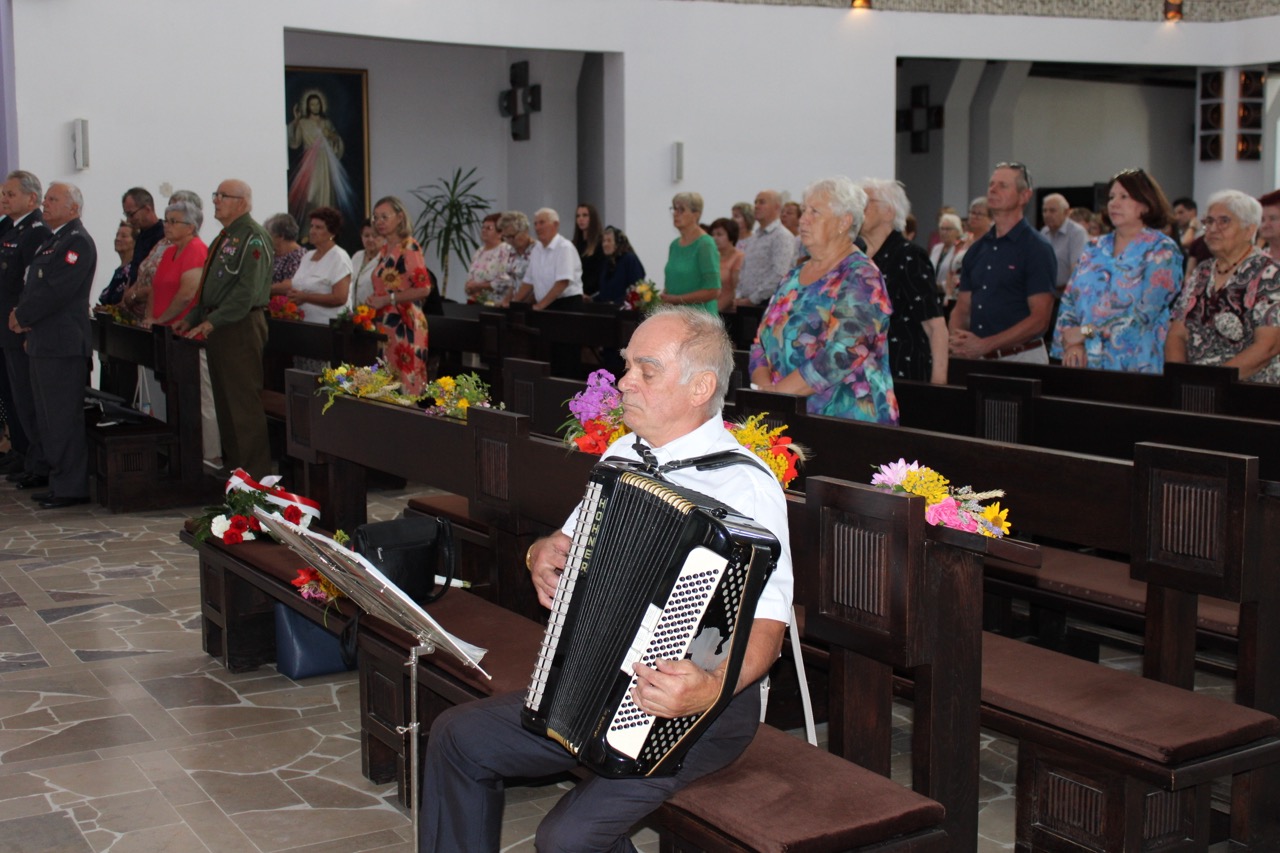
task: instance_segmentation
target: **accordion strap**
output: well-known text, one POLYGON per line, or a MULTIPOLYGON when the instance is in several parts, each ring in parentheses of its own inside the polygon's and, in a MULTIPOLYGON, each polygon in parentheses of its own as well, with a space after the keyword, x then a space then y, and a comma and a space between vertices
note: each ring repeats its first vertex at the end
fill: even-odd
POLYGON ((661 480, 666 473, 692 467, 700 471, 713 470, 739 464, 755 465, 764 470, 764 464, 756 457, 736 450, 728 450, 692 458, 676 460, 659 465, 650 448, 643 444, 642 440, 637 436, 634 443, 634 448, 642 461, 633 463, 640 471, 661 480))

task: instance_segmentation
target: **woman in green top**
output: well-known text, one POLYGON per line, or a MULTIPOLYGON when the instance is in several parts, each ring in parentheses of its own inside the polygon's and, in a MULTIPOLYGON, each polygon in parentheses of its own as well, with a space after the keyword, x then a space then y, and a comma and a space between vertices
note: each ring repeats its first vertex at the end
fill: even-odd
POLYGON ((661 298, 664 303, 696 306, 712 314, 719 315, 717 300, 720 288, 719 256, 714 240, 703 231, 699 223, 699 217, 703 209, 703 199, 698 193, 679 193, 673 198, 672 207, 673 223, 680 235, 671 243, 665 271, 664 291, 661 298))

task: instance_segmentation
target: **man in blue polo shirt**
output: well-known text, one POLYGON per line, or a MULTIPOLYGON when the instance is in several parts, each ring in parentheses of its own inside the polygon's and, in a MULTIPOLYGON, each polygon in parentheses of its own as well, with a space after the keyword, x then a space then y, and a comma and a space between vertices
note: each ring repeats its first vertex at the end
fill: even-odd
POLYGON ((1042 339, 1049 326, 1053 305, 1057 263, 1052 246, 1024 220, 1023 210, 1033 194, 1031 180, 1026 167, 1018 163, 998 163, 990 180, 987 197, 994 226, 967 251, 962 262, 958 299, 949 320, 949 349, 952 357, 1007 359, 1048 364, 1048 355, 1042 339))

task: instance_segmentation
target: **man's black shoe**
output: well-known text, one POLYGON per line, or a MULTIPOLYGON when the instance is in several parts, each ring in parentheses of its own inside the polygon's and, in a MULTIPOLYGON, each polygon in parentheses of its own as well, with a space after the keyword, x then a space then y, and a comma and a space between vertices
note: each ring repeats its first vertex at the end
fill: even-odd
POLYGON ((49 480, 47 476, 37 475, 28 475, 16 481, 16 487, 21 490, 25 490, 41 488, 46 488, 49 484, 49 480))
POLYGON ((30 496, 32 501, 39 502, 48 500, 54 497, 55 493, 52 491, 44 491, 35 493, 30 496))
POLYGON ((38 506, 42 509, 52 509, 63 508, 85 504, 89 502, 89 497, 65 497, 51 496, 46 500, 39 502, 38 506))

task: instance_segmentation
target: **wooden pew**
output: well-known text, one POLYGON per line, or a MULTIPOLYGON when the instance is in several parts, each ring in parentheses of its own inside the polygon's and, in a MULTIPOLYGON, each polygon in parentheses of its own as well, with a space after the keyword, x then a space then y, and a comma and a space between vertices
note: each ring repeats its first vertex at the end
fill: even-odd
POLYGON ((95 349, 110 359, 152 369, 165 393, 165 421, 150 417, 144 423, 91 427, 88 433, 91 457, 91 473, 99 502, 115 513, 205 502, 216 493, 218 484, 205 476, 202 454, 199 355, 203 345, 173 335, 167 327, 154 327, 150 330, 118 323, 99 313, 91 318, 95 349))
POLYGON ((1132 458, 1134 446, 1141 441, 1257 455, 1261 459, 1263 477, 1280 481, 1280 420, 1261 420, 1216 414, 1147 408, 1143 406, 1045 395, 1041 379, 973 373, 967 377, 968 388, 913 382, 896 383, 902 426, 1123 459, 1132 458))
POLYGON ((973 374, 1005 376, 1041 380, 1045 394, 1053 396, 1204 413, 1212 413, 1274 420, 1280 417, 1280 389, 1262 384, 1237 380, 1237 371, 1230 368, 1183 364, 1167 364, 1162 375, 1143 374, 1031 364, 1001 360, 952 359, 949 363, 948 380, 950 384, 964 386, 973 374))

